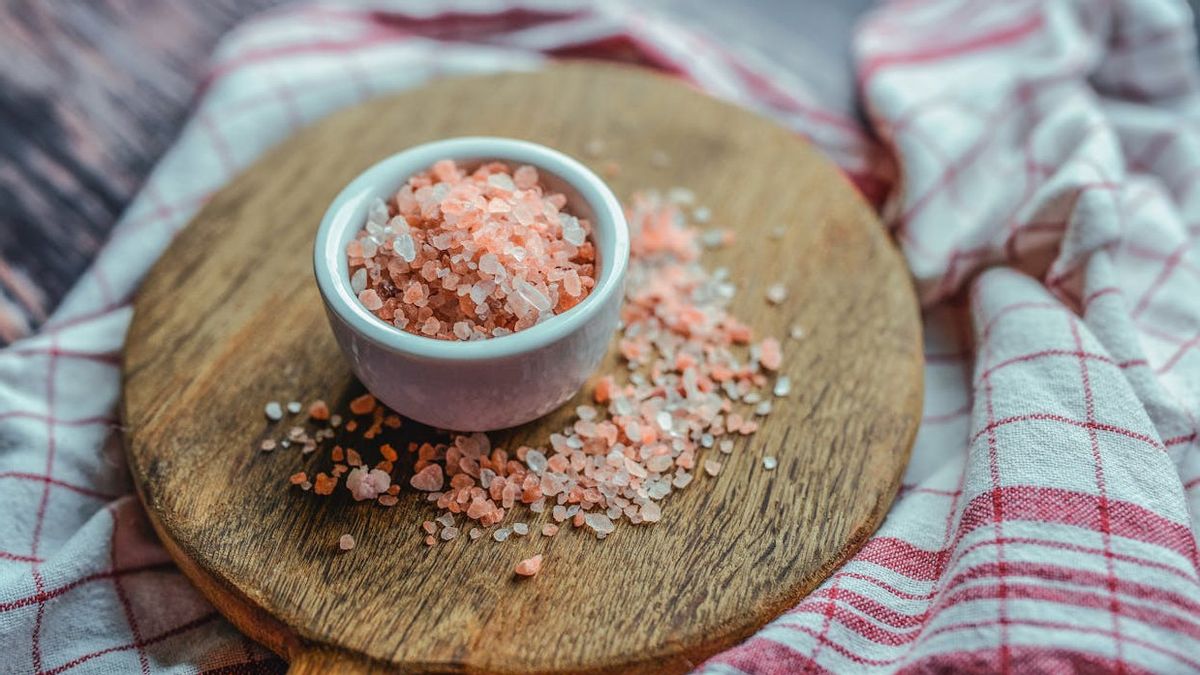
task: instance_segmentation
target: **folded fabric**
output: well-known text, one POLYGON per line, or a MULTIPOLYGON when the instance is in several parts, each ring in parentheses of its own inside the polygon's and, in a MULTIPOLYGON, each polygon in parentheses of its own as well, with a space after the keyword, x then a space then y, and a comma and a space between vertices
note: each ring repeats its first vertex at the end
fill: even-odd
POLYGON ((186 581, 156 542, 128 482, 118 435, 119 359, 136 286, 175 232, 232 176, 293 131, 338 108, 442 76, 541 66, 548 58, 582 55, 630 60, 676 74, 700 88, 768 114, 813 140, 881 210, 912 270, 926 309, 926 413, 901 494, 882 528, 859 553, 800 604, 744 643, 699 666, 707 672, 973 670, 1200 670, 1200 596, 1194 510, 1200 506, 1200 458, 1195 417, 1200 411, 1200 274, 1195 239, 1200 230, 1200 153, 1196 153, 1200 86, 1190 17, 1183 1, 1153 0, 897 0, 879 7, 862 23, 854 48, 870 128, 815 98, 805 83, 814 73, 785 73, 628 5, 482 1, 467 3, 305 4, 262 15, 232 32, 219 48, 193 118, 122 218, 105 250, 41 332, 0 352, 0 642, 6 646, 0 672, 168 672, 278 670, 281 662, 236 632, 186 581))

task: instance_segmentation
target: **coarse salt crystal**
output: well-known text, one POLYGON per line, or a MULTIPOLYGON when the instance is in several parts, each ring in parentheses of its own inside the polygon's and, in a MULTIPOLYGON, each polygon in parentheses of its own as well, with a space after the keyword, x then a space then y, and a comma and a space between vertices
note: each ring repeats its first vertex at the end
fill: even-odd
POLYGON ((339 539, 339 549, 343 551, 348 551, 354 548, 356 544, 354 537, 348 533, 342 535, 339 539))
POLYGON ((300 412, 302 408, 302 404, 298 401, 292 401, 288 403, 286 407, 289 413, 295 414, 300 412))
POLYGON ((777 305, 783 303, 787 297, 787 289, 785 285, 781 283, 776 283, 768 287, 766 291, 767 300, 771 303, 777 305))
POLYGON ((264 411, 267 418, 272 421, 279 421, 283 416, 283 410, 281 404, 275 401, 272 401, 265 404, 264 411))
POLYGON ((513 524, 512 529, 515 534, 519 536, 524 536, 528 534, 529 528, 527 524, 523 522, 519 522, 513 524))
POLYGON ((765 470, 772 470, 776 468, 778 464, 778 462, 776 458, 772 456, 765 456, 763 459, 763 466, 765 470))
POLYGON ((722 464, 714 460, 706 460, 704 463, 704 468, 707 474, 714 477, 718 475, 722 468, 722 464))
POLYGON ((787 397, 791 390, 791 381, 789 377, 785 375, 782 375, 777 378, 773 387, 773 394, 777 397, 787 397))
POLYGON ((584 517, 585 524, 599 534, 606 534, 614 531, 615 526, 611 519, 606 515, 597 513, 587 513, 584 517))
POLYGON ((515 566, 514 571, 517 575, 525 577, 531 577, 536 575, 540 571, 543 561, 543 556, 539 554, 522 561, 515 566))

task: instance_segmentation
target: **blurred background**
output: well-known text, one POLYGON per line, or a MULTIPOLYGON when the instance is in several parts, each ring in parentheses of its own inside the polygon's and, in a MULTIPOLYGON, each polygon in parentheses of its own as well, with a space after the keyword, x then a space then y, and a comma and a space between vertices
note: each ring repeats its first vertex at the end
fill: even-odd
MULTIPOLYGON (((40 324, 88 265, 121 212, 180 129, 218 38, 247 16, 288 2, 284 0, 10 0, 0 5, 0 134, 4 160, 0 165, 0 345, 9 342, 40 324)), ((852 108, 854 78, 850 77, 849 39, 854 22, 872 4, 871 0, 646 0, 637 4, 641 10, 665 14, 715 37, 735 51, 749 52, 789 71, 824 72, 827 77, 810 83, 822 100, 852 108)))

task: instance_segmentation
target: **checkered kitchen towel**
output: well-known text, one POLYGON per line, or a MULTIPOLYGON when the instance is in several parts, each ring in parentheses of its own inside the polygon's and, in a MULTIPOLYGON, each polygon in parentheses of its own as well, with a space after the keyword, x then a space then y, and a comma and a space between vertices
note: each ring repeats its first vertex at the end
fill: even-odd
POLYGON ((856 36, 857 73, 871 129, 808 94, 813 73, 783 73, 725 51, 719 43, 623 5, 512 4, 491 0, 435 4, 431 1, 365 9, 314 3, 263 15, 233 32, 219 48, 194 117, 120 222, 108 247, 40 334, 0 351, 0 671, 108 672, 276 669, 281 663, 237 634, 186 582, 154 541, 129 486, 114 428, 120 350, 130 316, 129 299, 154 257, 214 190, 292 130, 342 106, 448 74, 537 67, 549 57, 584 55, 632 59, 769 114, 814 140, 877 203, 908 261, 926 307, 926 413, 902 493, 877 536, 813 594, 748 641, 701 666, 712 673, 820 670, 847 672, 949 669, 1044 671, 1200 671, 1200 594, 1194 509, 1200 508, 1200 249, 1200 82, 1190 16, 1182 0, 895 0, 869 14, 856 36))

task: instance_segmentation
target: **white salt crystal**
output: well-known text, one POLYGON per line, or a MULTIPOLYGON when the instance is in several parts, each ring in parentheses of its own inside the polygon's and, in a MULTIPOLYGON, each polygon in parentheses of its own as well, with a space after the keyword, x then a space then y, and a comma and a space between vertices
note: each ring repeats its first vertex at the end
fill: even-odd
POLYGON ((406 262, 411 263, 416 257, 416 251, 414 242, 411 236, 406 232, 397 236, 393 242, 393 248, 397 255, 401 257, 406 262))
POLYGON ((493 533, 493 537, 495 541, 500 542, 504 542, 509 536, 510 532, 508 528, 500 528, 493 533))
POLYGON ((661 429, 665 431, 670 431, 672 427, 672 417, 670 413, 666 411, 660 411, 656 417, 656 422, 661 429))
POLYGON ((287 404, 287 408, 288 412, 295 414, 300 412, 302 408, 302 404, 298 401, 292 401, 287 404))
POLYGON ((778 464, 778 462, 776 458, 772 456, 765 456, 763 459, 763 466, 765 470, 772 470, 776 468, 778 464))
POLYGON ((782 375, 777 378, 773 388, 773 394, 778 397, 785 397, 791 392, 791 381, 789 377, 785 375, 782 375))
POLYGON ((537 450, 528 450, 525 457, 525 462, 531 471, 539 474, 545 471, 547 464, 547 459, 543 453, 537 450))
POLYGON ((494 173, 489 176, 488 179, 489 184, 502 190, 509 192, 515 191, 516 187, 510 176, 504 173, 494 173))
POLYGON ((761 416, 765 416, 769 414, 772 409, 772 405, 770 401, 763 401, 757 405, 755 409, 755 414, 761 416))
POLYGON ((380 226, 385 225, 389 220, 388 208, 385 202, 379 198, 375 198, 369 207, 368 216, 368 223, 373 223, 380 226))
POLYGON ((708 207, 700 206, 693 210, 693 219, 698 223, 708 223, 711 219, 711 211, 708 207))
POLYGON ((606 515, 601 513, 587 513, 584 517, 585 523, 596 532, 606 534, 614 530, 615 526, 611 519, 606 515))
POLYGON ((440 533, 440 538, 445 541, 449 541, 457 537, 459 533, 458 529, 452 526, 443 529, 440 533))
POLYGON ((586 233, 577 219, 564 213, 561 217, 563 230, 563 239, 575 246, 579 246, 583 244, 586 239, 586 233))
POLYGON ((677 204, 686 205, 694 203, 695 199, 695 193, 690 189, 682 187, 674 187, 669 190, 667 194, 669 201, 677 204))
POLYGON ((653 502, 648 502, 642 505, 640 513, 643 520, 647 522, 658 522, 661 518, 661 509, 659 505, 653 502))
POLYGON ((270 421, 278 421, 282 418, 283 414, 282 406, 277 401, 271 401, 266 404, 264 408, 265 414, 270 421))
POLYGON ((523 522, 519 522, 513 524, 512 529, 515 534, 519 536, 524 536, 528 534, 529 528, 527 524, 523 522))
POLYGON ((734 444, 732 440, 728 439, 720 441, 719 447, 720 451, 725 454, 729 454, 732 452, 734 444))
POLYGON ((793 324, 790 329, 789 333, 791 338, 797 340, 802 339, 805 335, 805 331, 803 327, 798 324, 793 324))
POLYGON ((351 283, 353 292, 357 295, 367 288, 367 273, 365 268, 360 268, 351 276, 351 283))
POLYGON ((767 288, 766 295, 769 302, 777 305, 782 303, 787 297, 787 290, 785 285, 781 283, 776 283, 767 288))
POLYGON ((495 254, 489 252, 483 255, 479 262, 479 271, 490 275, 494 277, 502 277, 505 273, 505 269, 495 254))

